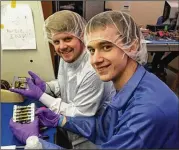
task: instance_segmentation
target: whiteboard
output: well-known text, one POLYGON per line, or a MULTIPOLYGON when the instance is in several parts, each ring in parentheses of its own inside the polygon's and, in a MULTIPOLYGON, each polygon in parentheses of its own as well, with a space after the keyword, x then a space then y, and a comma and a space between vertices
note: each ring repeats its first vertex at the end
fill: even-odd
POLYGON ((15 49, 17 50, 28 49, 36 49, 36 42, 35 35, 33 18, 31 8, 26 4, 18 4, 15 8, 11 8, 11 4, 1 5, 1 24, 5 25, 4 26, 4 27, 1 31, 1 42, 2 50, 11 50, 15 49))

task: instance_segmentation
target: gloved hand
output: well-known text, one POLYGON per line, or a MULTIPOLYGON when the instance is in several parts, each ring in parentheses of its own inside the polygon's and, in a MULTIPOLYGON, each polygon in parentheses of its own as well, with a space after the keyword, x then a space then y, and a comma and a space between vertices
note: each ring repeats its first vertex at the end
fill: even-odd
POLYGON ((27 80, 27 83, 29 87, 29 89, 9 89, 10 91, 15 92, 27 97, 34 99, 38 99, 39 101, 39 99, 42 95, 44 93, 39 87, 34 84, 30 78, 25 79, 27 80))
POLYGON ((28 71, 29 75, 33 78, 31 79, 34 79, 35 83, 35 85, 37 85, 44 93, 46 89, 46 83, 39 77, 34 73, 32 71, 28 71))
POLYGON ((62 115, 56 114, 52 111, 50 109, 46 108, 42 107, 44 108, 40 108, 36 110, 35 114, 38 116, 40 125, 48 127, 57 127, 59 124, 60 126, 62 122, 64 117, 62 115))
POLYGON ((38 120, 37 116, 33 122, 28 124, 24 124, 13 122, 12 118, 10 121, 10 127, 12 131, 12 132, 17 139, 21 142, 25 144, 26 144, 26 139, 31 136, 37 136, 38 138, 39 134, 39 118, 38 120))

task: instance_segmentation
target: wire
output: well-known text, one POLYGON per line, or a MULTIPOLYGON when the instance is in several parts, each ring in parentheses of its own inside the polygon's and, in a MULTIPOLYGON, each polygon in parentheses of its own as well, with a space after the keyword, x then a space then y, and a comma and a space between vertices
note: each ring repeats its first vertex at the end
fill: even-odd
POLYGON ((52 90, 48 83, 46 83, 50 90, 50 91, 52 94, 54 98, 58 98, 60 95, 61 94, 57 95, 52 91, 52 90))
POLYGON ((9 90, 10 86, 8 82, 5 80, 1 80, 1 86, 2 90, 3 88, 7 90, 9 90))
POLYGON ((1 85, 2 90, 4 86, 4 89, 8 89, 7 88, 4 84, 1 84, 1 85))

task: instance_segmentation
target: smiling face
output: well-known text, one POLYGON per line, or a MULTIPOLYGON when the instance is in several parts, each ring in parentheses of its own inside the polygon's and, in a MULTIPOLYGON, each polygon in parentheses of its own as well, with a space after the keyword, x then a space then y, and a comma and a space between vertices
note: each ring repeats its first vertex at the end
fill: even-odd
POLYGON ((115 81, 120 75, 124 71, 127 64, 127 57, 124 52, 115 45, 110 42, 103 40, 95 40, 88 43, 87 47, 91 55, 90 59, 92 65, 98 74, 101 80, 106 81, 111 81, 109 80, 115 81))
POLYGON ((53 45, 57 54, 62 57, 62 58, 65 62, 72 63, 76 60, 78 59, 78 58, 82 53, 84 49, 84 45, 79 39, 72 35, 67 33, 58 33, 54 35, 53 35, 52 39, 53 41, 53 45))

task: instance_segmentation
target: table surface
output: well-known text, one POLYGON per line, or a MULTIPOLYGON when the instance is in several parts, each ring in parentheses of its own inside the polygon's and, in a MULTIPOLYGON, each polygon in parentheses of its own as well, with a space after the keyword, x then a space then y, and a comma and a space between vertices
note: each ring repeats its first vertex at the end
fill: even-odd
POLYGON ((164 40, 146 40, 150 43, 147 43, 147 45, 164 45, 162 44, 166 45, 164 44, 170 44, 179 45, 179 41, 173 40, 168 40, 162 39, 164 40))
MULTIPOLYGON (((25 145, 23 144, 16 139, 13 135, 9 126, 9 122, 12 117, 13 113, 13 108, 14 104, 19 105, 27 105, 31 103, 35 103, 37 107, 39 107, 43 106, 40 102, 36 102, 31 100, 27 100, 27 99, 22 103, 1 103, 1 146, 5 146, 12 145, 21 146, 25 145)), ((43 132, 43 135, 48 135, 49 137, 50 138, 46 141, 54 143, 54 135, 56 132, 56 128, 50 128, 43 132)))

